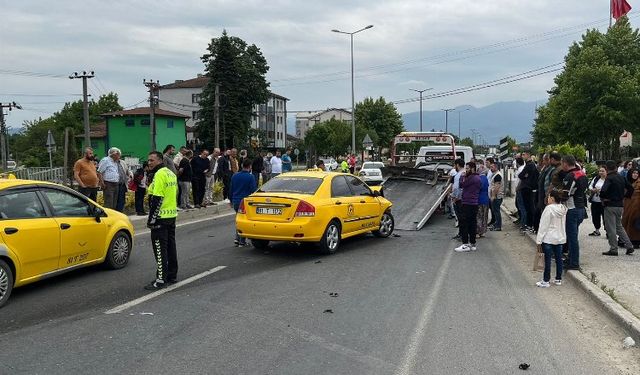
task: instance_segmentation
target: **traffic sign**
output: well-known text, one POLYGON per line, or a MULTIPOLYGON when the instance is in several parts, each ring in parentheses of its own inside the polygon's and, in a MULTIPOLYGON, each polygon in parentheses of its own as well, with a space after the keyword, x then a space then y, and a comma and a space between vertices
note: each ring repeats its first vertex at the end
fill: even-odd
POLYGON ((497 155, 500 160, 502 161, 506 159, 508 157, 509 153, 508 141, 509 141, 508 137, 507 137, 500 139, 499 152, 497 155))
POLYGON ((362 143, 364 148, 368 148, 373 146, 374 144, 372 140, 368 134, 366 134, 364 139, 362 143))
POLYGON ((619 138, 621 148, 626 147, 631 147, 632 145, 632 133, 625 130, 619 138))
POLYGON ((295 150, 294 148, 294 153, 296 156, 300 154, 300 151, 297 147, 295 150))

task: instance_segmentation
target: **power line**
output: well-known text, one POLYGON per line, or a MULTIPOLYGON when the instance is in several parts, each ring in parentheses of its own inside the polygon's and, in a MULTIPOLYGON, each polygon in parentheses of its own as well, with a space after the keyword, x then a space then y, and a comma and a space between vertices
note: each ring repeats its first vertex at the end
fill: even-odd
MULTIPOLYGON (((493 54, 540 43, 572 35, 578 32, 582 32, 584 27, 591 26, 603 25, 608 22, 608 19, 581 24, 571 27, 562 28, 547 32, 537 34, 527 37, 523 37, 506 41, 459 51, 455 51, 433 56, 401 62, 373 66, 366 68, 359 69, 360 73, 372 70, 377 70, 381 68, 408 65, 423 61, 435 61, 429 64, 367 74, 361 74, 356 77, 363 78, 405 71, 449 62, 453 62, 486 55, 493 54), (457 55, 464 55, 454 58, 447 58, 457 55), (495 50, 489 50, 498 47, 503 47, 495 50), (465 55, 476 51, 478 52, 469 55, 465 55), (573 29, 577 30, 567 32, 573 29), (509 44, 520 43, 513 45, 509 44)), ((294 81, 304 79, 335 76, 330 79, 313 79, 303 82, 287 83, 279 85, 274 85, 273 87, 281 87, 322 83, 341 81, 349 77, 334 77, 337 75, 346 75, 348 72, 338 72, 271 80, 271 82, 281 82, 294 81)), ((640 17, 640 14, 635 14, 629 18, 640 17)))
POLYGON ((27 76, 27 77, 50 78, 67 78, 67 76, 65 75, 45 73, 33 72, 19 70, 7 69, 0 69, 0 74, 5 75, 27 76))
POLYGON ((84 94, 73 94, 69 93, 65 94, 34 94, 14 93, 0 93, 0 96, 11 96, 32 97, 55 97, 76 96, 81 96, 84 94))

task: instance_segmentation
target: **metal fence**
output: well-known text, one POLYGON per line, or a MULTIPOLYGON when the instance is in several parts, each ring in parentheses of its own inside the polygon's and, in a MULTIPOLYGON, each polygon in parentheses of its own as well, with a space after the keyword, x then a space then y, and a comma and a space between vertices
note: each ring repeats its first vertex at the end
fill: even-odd
POLYGON ((63 183, 65 179, 65 172, 63 167, 58 167, 53 169, 46 167, 31 167, 27 168, 18 168, 12 172, 17 178, 22 179, 37 180, 42 181, 46 181, 58 183, 63 183))

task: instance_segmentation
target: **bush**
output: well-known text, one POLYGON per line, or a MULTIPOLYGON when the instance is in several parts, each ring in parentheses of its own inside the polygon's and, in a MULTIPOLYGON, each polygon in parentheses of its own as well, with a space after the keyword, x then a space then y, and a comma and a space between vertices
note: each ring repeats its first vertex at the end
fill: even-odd
POLYGON ((586 160, 586 150, 584 146, 580 145, 572 145, 568 143, 556 145, 551 146, 541 147, 538 150, 540 154, 554 151, 558 152, 562 155, 573 155, 577 159, 586 160))

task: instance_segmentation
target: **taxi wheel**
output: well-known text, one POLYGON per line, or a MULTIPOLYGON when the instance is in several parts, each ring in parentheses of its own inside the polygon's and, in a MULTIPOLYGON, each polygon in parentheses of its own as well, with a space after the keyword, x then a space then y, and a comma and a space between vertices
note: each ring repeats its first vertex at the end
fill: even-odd
POLYGON ((320 251, 325 254, 332 254, 336 252, 340 243, 341 237, 341 228, 339 223, 335 220, 330 222, 326 229, 320 242, 320 251))
POLYGON ((372 232, 376 237, 385 238, 389 237, 393 233, 394 227, 394 219, 393 215, 389 212, 385 212, 382 216, 379 229, 372 232))
POLYGON ((0 307, 4 306, 7 302, 11 294, 13 287, 14 282, 14 278, 13 271, 5 261, 0 260, 0 307))
POLYGON ((251 242, 254 248, 262 250, 267 248, 269 245, 269 241, 267 240, 262 240, 252 239, 251 242))
POLYGON ((132 244, 130 239, 128 235, 122 231, 119 231, 113 238, 109 247, 106 257, 105 261, 105 265, 110 269, 118 269, 122 268, 127 265, 130 256, 132 244))

